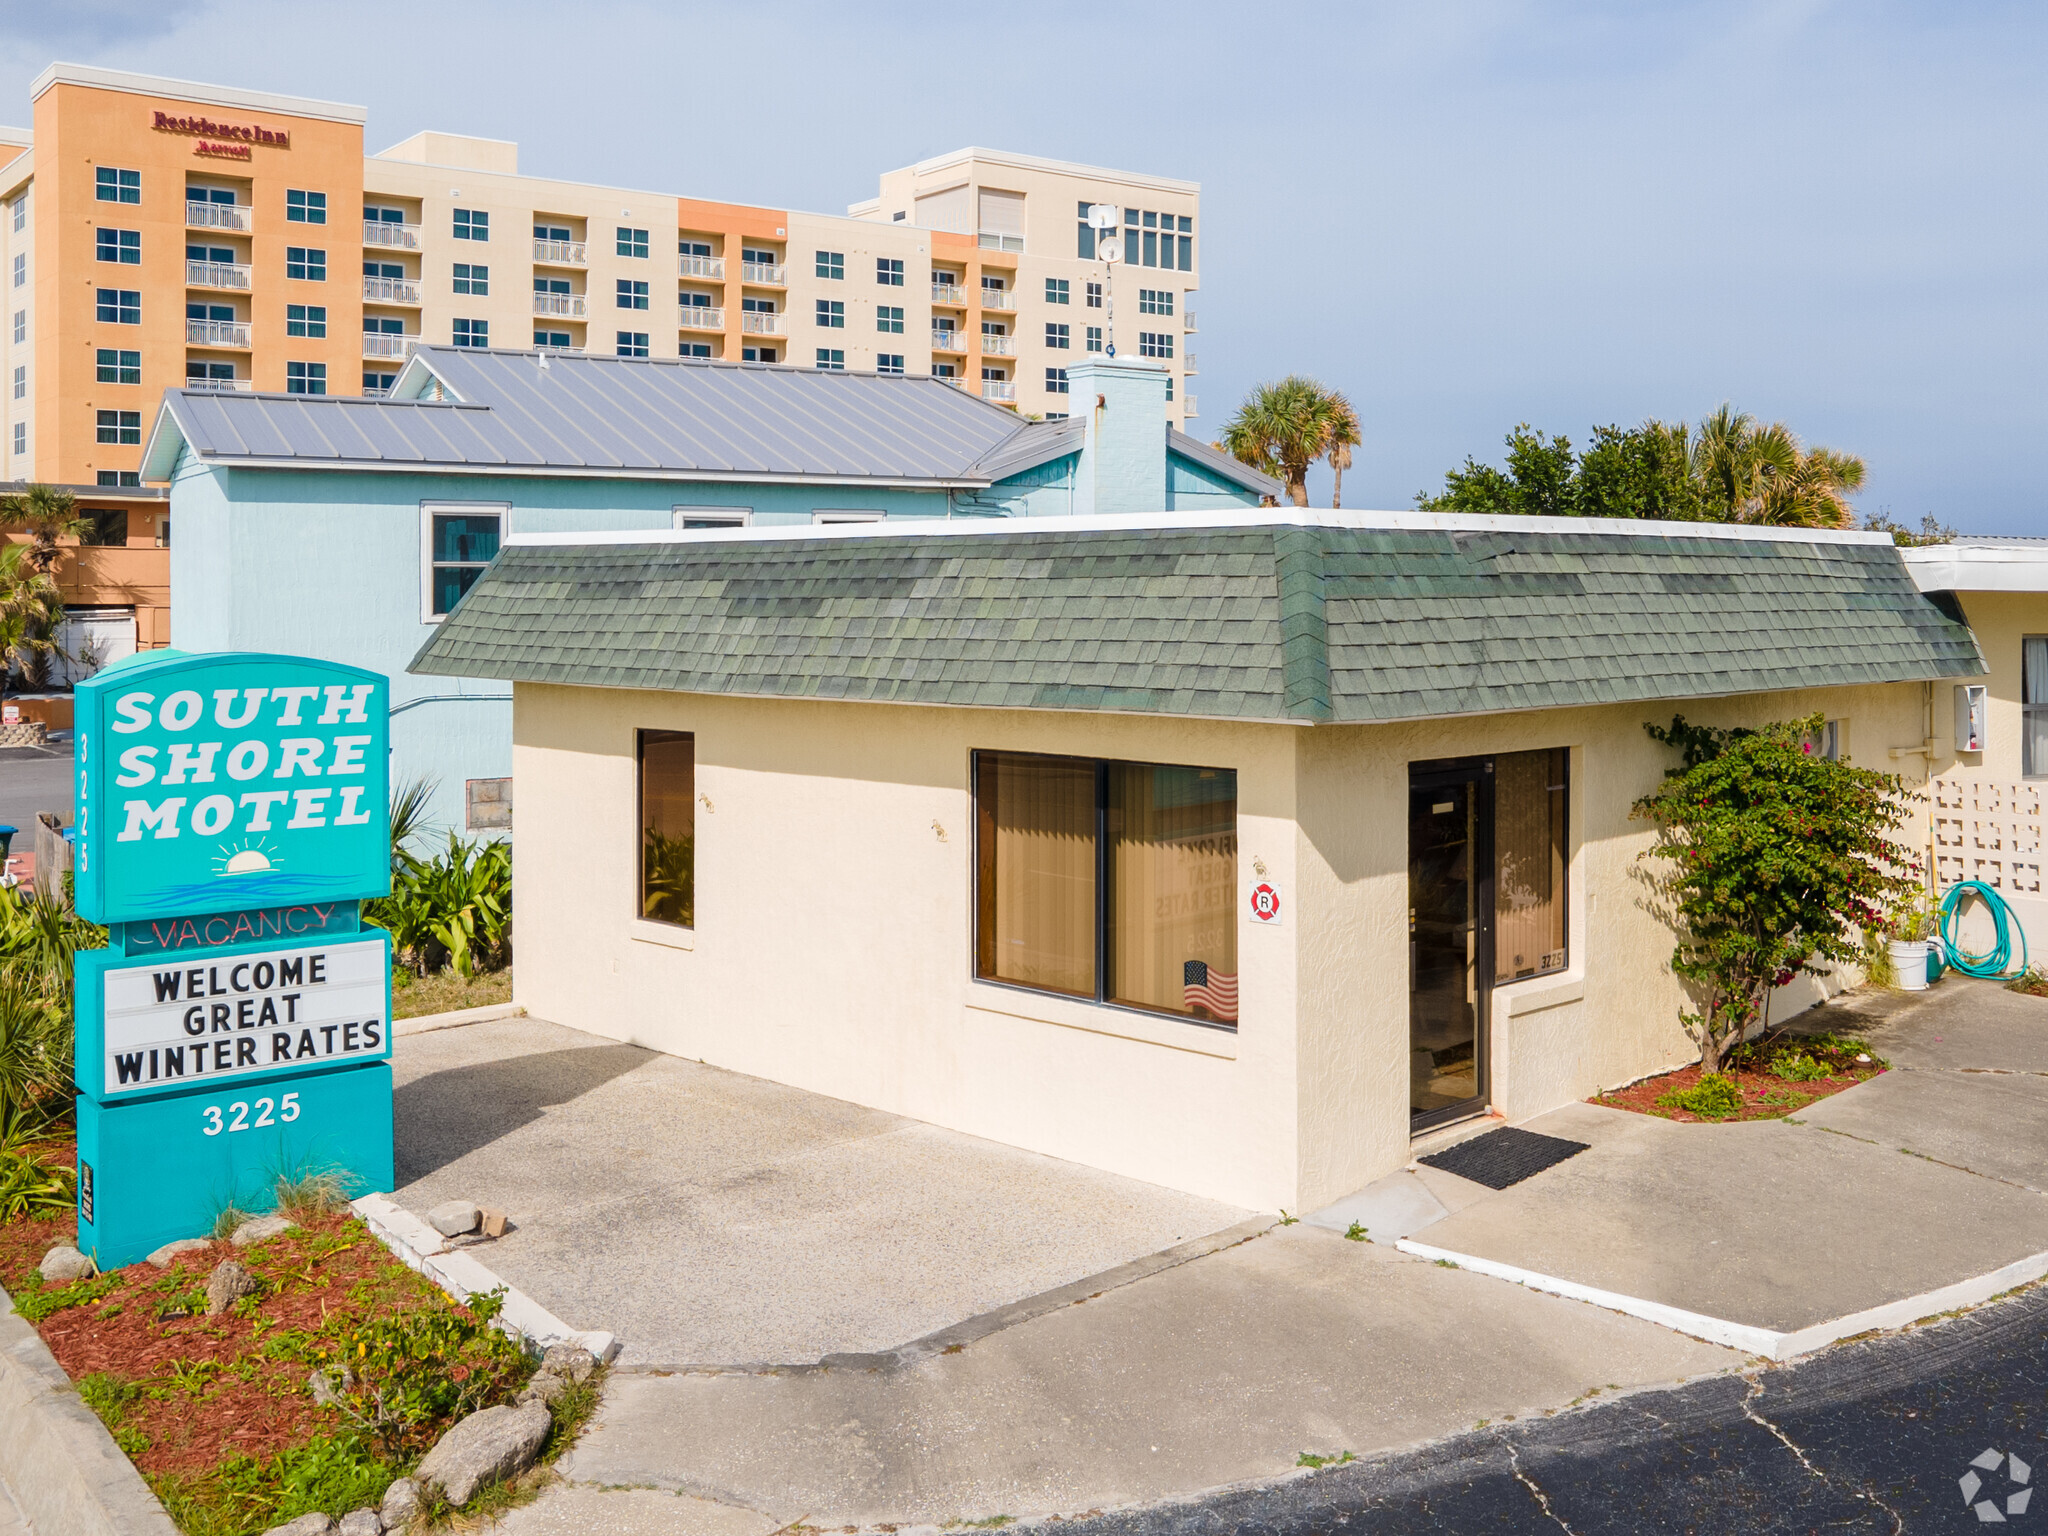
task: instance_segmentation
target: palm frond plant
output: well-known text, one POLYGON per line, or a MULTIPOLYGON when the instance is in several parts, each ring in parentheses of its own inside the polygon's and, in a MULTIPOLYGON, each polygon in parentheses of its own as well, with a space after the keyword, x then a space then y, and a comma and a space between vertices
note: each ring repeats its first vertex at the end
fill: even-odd
POLYGON ((80 513, 74 495, 52 485, 31 484, 22 492, 0 497, 0 526, 26 533, 26 542, 21 544, 20 571, 12 583, 0 574, 0 600, 21 608, 24 618, 22 632, 11 648, 11 657, 28 689, 46 687, 54 659, 60 652, 56 637, 64 608, 56 573, 62 558, 59 538, 81 536, 91 524, 80 513))
POLYGON ((450 829, 445 852, 425 860, 407 853, 396 870, 391 896, 363 903, 363 919, 390 932, 395 952, 417 975, 428 976, 450 966, 467 980, 479 970, 498 970, 509 960, 512 904, 510 847, 504 840, 469 843, 450 829))
POLYGON ((694 835, 688 833, 669 838, 650 826, 644 832, 642 884, 644 917, 690 927, 694 921, 694 835))
POLYGON ((1299 508, 1308 506, 1306 475, 1311 464, 1341 447, 1348 466, 1350 448, 1360 443, 1358 416, 1345 395, 1303 375, 1291 375, 1275 384, 1262 384, 1253 389, 1224 428, 1217 446, 1243 463, 1284 481, 1290 502, 1299 508))

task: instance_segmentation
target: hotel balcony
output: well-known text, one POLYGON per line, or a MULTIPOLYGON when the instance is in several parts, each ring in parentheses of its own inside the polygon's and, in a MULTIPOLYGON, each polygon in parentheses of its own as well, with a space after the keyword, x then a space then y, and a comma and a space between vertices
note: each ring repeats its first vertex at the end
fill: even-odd
POLYGON ((934 282, 931 286, 931 302, 943 306, 966 308, 967 304, 966 291, 957 284, 934 282))
POLYGON ((537 264, 550 265, 587 266, 587 243, 582 241, 562 241, 536 238, 533 242, 533 261, 537 264))
POLYGON ((251 287, 251 267, 243 264, 187 260, 186 265, 187 286, 191 287, 248 291, 251 287))
POLYGON ((981 385, 981 394, 984 399, 997 402, 1014 403, 1016 399, 1016 387, 1013 381, 983 381, 981 385))
POLYGON ((983 309, 1014 311, 1017 306, 1014 291, 983 288, 980 292, 980 304, 983 309))
POLYGON ((678 260, 679 277, 723 281, 725 274, 724 258, 693 255, 679 255, 678 260))
POLYGON ((579 320, 586 318, 586 295, 573 293, 537 292, 532 294, 533 313, 537 316, 556 316, 579 320))
POLYGON ((382 332, 364 332, 362 356, 367 359, 387 359, 402 360, 410 356, 420 343, 421 336, 382 332))
POLYGON ((1188 351, 1184 354, 1183 363, 1183 375, 1192 377, 1198 373, 1197 356, 1193 351, 1188 351))
POLYGON ((775 336, 784 336, 788 334, 785 324, 785 318, 781 313, 743 310, 741 314, 741 329, 744 334, 775 336))
POLYGON ((250 325, 245 322, 215 320, 187 319, 187 344, 208 347, 247 350, 251 350, 250 325))
POLYGON ((1198 416, 1198 406, 1196 397, 1191 394, 1185 394, 1182 400, 1183 416, 1188 419, 1192 419, 1198 416))
POLYGON ((997 335, 984 333, 981 337, 981 351, 984 355, 997 356, 1015 356, 1015 338, 1008 335, 997 335))
POLYGON ((965 337, 967 334, 956 329, 942 330, 936 329, 931 332, 930 348, 935 352, 956 353, 965 353, 967 349, 965 337))
POLYGON ((682 330, 723 331, 725 327, 723 307, 698 305, 686 305, 681 307, 679 325, 682 330))
POLYGON ((558 346, 536 340, 534 350, 539 351, 582 355, 585 351, 584 347, 576 345, 570 345, 558 346))
POLYGON ((420 225, 377 220, 364 220, 363 245, 409 250, 420 249, 420 225))
POLYGON ((741 279, 744 284, 779 287, 786 286, 785 267, 780 264, 741 262, 741 279))
POLYGON ((363 297, 366 302, 418 307, 422 304, 418 283, 411 279, 367 276, 363 278, 363 297))
POLYGON ((980 249, 995 250, 1016 253, 1021 253, 1025 250, 1024 238, 1021 234, 987 231, 983 231, 978 234, 977 244, 980 249))
POLYGON ((253 381, 245 378, 231 379, 197 378, 187 377, 183 388, 193 391, 218 392, 253 392, 253 381))
POLYGON ((253 210, 249 205, 226 204, 188 199, 186 203, 186 227, 217 229, 241 233, 251 233, 253 210))
POLYGON ((1193 334, 1198 331, 1195 312, 1191 310, 1183 310, 1183 327, 1184 333, 1193 334))

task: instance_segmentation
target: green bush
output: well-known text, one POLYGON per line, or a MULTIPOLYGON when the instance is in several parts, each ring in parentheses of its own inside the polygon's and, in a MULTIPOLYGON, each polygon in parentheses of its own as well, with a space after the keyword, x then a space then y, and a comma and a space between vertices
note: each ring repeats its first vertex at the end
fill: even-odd
POLYGON ((244 1455, 230 1456, 214 1468, 200 1474, 153 1479, 154 1486, 177 1525, 190 1536, 244 1536, 310 1513, 321 1512, 335 1516, 378 1503, 399 1472, 360 1435, 321 1436, 261 1460, 244 1455))
POLYGON ((467 979, 480 970, 497 970, 509 961, 512 893, 510 848, 503 840, 468 843, 451 830, 444 853, 425 861, 405 854, 394 872, 391 896, 363 903, 364 920, 387 930, 402 962, 423 977, 450 966, 467 979))
POLYGON ((1770 1073, 1784 1080, 1794 1082, 1808 1082, 1821 1080, 1833 1075, 1831 1068, 1816 1060, 1813 1056, 1792 1051, 1781 1051, 1770 1060, 1767 1069, 1770 1073))
POLYGON ((1727 1119, 1742 1112, 1744 1101, 1739 1087, 1733 1078, 1721 1073, 1709 1073, 1702 1076, 1692 1088, 1667 1092, 1655 1101, 1661 1107, 1681 1109, 1705 1119, 1714 1120, 1727 1119))
POLYGON ((74 1208, 76 1197, 75 1175, 72 1170, 48 1165, 22 1154, 0 1150, 0 1221, 13 1221, 67 1213, 74 1208))

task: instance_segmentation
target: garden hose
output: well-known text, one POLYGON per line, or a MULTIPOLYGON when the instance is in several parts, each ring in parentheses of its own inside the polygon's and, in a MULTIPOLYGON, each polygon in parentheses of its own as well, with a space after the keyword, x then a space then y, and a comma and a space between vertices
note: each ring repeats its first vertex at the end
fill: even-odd
POLYGON ((1976 880, 1961 880, 1948 888, 1939 906, 1939 932, 1947 964, 1971 977, 1999 978, 2014 972, 2012 940, 2016 933, 2019 940, 2019 973, 2027 970, 2028 956, 2024 929, 2000 893, 1990 885, 1976 880), (1973 895, 1983 902, 1991 917, 1995 933, 1994 948, 1983 955, 1964 950, 1957 935, 1959 915, 1967 898, 1973 895))

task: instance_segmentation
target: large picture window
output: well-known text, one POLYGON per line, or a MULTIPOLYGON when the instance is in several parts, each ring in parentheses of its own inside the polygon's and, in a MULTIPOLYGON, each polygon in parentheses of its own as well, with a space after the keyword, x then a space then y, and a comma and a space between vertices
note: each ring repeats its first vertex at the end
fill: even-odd
POLYGON ((639 915, 644 919, 687 928, 694 927, 694 735, 684 732, 641 730, 637 742, 639 818, 639 915))
POLYGON ((1234 770, 981 751, 974 760, 977 836, 976 975, 981 979, 1234 1027, 1238 1018, 1236 934, 1236 776, 1234 770))
POLYGON ((1497 984, 1563 970, 1567 965, 1566 930, 1566 874, 1568 854, 1566 819, 1568 750, 1560 748, 1497 755, 1494 760, 1495 976, 1497 984))

